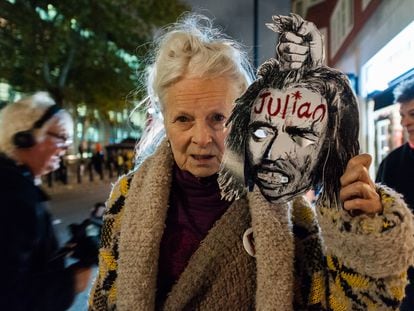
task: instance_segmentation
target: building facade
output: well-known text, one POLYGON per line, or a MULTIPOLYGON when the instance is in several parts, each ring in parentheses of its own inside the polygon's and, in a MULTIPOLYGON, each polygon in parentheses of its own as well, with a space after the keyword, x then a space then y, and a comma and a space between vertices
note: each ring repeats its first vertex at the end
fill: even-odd
POLYGON ((414 1, 409 0, 292 0, 292 11, 315 23, 321 30, 325 38, 325 45, 328 65, 340 69, 350 77, 359 100, 360 112, 360 135, 361 151, 370 153, 374 159, 374 164, 371 168, 371 175, 375 175, 376 169, 383 158, 391 151, 406 141, 400 122, 399 109, 398 105, 394 104, 392 91, 399 82, 414 76, 414 10, 414 1))
MULTIPOLYGON (((91 157, 96 145, 100 145, 105 146, 119 143, 126 139, 133 140, 138 140, 141 136, 146 120, 146 114, 141 110, 133 110, 126 107, 117 111, 109 111, 103 112, 96 109, 90 108, 85 104, 78 104, 66 107, 74 121, 74 130, 73 144, 69 149, 68 153, 72 155, 79 155, 79 149, 84 149, 84 157, 91 157)), ((12 86, 4 82, 0 82, 0 110, 7 105, 12 103, 28 95, 23 93, 15 91, 12 86)))

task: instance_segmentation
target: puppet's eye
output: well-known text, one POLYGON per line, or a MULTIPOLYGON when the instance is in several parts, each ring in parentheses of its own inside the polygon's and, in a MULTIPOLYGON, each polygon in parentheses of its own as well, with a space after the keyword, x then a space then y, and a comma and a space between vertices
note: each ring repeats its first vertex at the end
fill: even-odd
POLYGON ((315 138, 299 136, 300 135, 294 135, 296 136, 291 136, 293 141, 301 147, 306 147, 315 143, 316 141, 316 139, 315 138))
POLYGON ((270 134, 268 130, 261 128, 256 129, 253 133, 252 132, 254 138, 259 139, 263 139, 269 136, 269 134, 270 134))

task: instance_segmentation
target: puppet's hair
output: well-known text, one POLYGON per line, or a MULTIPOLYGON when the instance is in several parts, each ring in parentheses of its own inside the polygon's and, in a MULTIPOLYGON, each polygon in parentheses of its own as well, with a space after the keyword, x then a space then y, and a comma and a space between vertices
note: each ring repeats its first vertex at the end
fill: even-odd
POLYGON ((273 88, 284 90, 290 87, 305 88, 320 95, 326 99, 328 107, 328 123, 324 142, 316 165, 311 174, 312 185, 316 188, 322 187, 321 199, 331 202, 338 201, 340 185, 339 179, 343 173, 350 158, 357 154, 359 150, 358 135, 358 110, 356 97, 353 93, 346 76, 338 70, 322 66, 312 70, 305 71, 299 82, 293 82, 287 78, 291 72, 280 70, 278 62, 274 59, 265 63, 260 70, 260 76, 237 101, 228 122, 231 129, 226 141, 226 150, 220 171, 219 182, 222 189, 222 196, 228 199, 240 197, 245 191, 245 185, 249 183, 242 175, 249 177, 250 171, 249 163, 245 158, 247 140, 249 136, 247 129, 249 125, 252 107, 261 90, 268 88, 273 88), (235 167, 235 160, 239 161, 239 167, 235 167))

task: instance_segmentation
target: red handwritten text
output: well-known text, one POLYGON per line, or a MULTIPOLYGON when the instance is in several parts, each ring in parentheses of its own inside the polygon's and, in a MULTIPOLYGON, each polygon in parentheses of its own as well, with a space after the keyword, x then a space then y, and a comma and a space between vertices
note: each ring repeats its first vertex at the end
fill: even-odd
POLYGON ((283 119, 286 119, 287 114, 292 115, 296 114, 299 119, 305 118, 309 119, 310 118, 321 121, 325 118, 326 112, 326 104, 322 103, 313 108, 312 103, 308 101, 302 102, 298 101, 302 99, 302 97, 299 91, 297 91, 291 94, 286 94, 281 97, 273 98, 271 92, 266 92, 262 93, 259 97, 261 100, 256 103, 253 111, 257 114, 261 114, 265 108, 269 116, 273 117, 278 116, 283 119))

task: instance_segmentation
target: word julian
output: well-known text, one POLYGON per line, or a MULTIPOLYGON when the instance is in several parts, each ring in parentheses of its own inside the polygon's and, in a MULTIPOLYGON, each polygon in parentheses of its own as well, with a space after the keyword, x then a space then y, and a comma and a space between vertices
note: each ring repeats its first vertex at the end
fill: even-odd
POLYGON ((261 101, 256 103, 253 111, 257 114, 261 114, 265 108, 269 116, 277 116, 280 114, 281 119, 285 119, 287 115, 294 115, 296 114, 299 119, 305 118, 310 119, 308 118, 316 119, 321 121, 325 118, 326 112, 326 104, 322 103, 317 106, 312 110, 312 103, 307 101, 302 103, 297 101, 303 98, 299 90, 291 94, 287 94, 281 97, 273 98, 271 92, 265 92, 260 95, 261 101), (291 106, 291 112, 287 109, 291 106), (284 102, 284 105, 281 103, 284 102))

